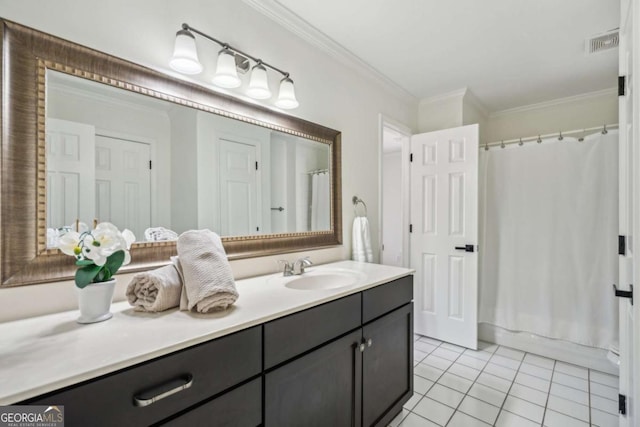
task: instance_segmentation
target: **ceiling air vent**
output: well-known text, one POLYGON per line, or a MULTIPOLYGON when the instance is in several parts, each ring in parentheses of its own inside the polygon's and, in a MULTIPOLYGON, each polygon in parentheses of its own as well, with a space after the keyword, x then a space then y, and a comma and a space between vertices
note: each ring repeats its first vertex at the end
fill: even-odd
POLYGON ((606 33, 594 36, 586 40, 586 54, 592 54, 619 47, 619 29, 615 29, 606 33))

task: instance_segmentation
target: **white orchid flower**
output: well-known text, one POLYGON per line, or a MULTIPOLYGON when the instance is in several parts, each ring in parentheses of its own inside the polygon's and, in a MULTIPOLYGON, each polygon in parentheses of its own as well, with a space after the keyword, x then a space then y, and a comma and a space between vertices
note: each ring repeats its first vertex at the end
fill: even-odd
POLYGON ((123 249, 121 246, 121 235, 117 228, 112 223, 100 223, 92 233, 86 235, 84 239, 83 252, 85 257, 92 260, 97 266, 103 266, 109 256, 118 250, 123 249))
POLYGON ((129 264, 131 260, 129 251, 132 244, 135 240, 135 235, 127 228, 121 233, 116 226, 106 221, 97 225, 93 231, 85 231, 80 233, 71 230, 60 238, 59 247, 63 253, 74 256, 77 260, 77 264, 83 272, 81 276, 76 275, 76 285, 81 288, 91 283, 107 280, 117 273, 120 266, 129 264), (118 251, 123 251, 124 259, 121 265, 115 258, 109 268, 114 271, 103 270, 110 257, 118 251), (90 268, 92 264, 101 268, 97 269, 90 268))
POLYGON ((123 263, 123 265, 127 265, 130 263, 131 259, 130 253, 129 251, 132 244, 136 239, 134 233, 129 230, 130 229, 126 229, 122 232, 122 236, 124 243, 124 247, 125 257, 123 263))
POLYGON ((81 251, 79 246, 80 240, 80 233, 73 231, 69 231, 60 237, 58 247, 64 254, 72 256, 76 256, 80 255, 81 251))

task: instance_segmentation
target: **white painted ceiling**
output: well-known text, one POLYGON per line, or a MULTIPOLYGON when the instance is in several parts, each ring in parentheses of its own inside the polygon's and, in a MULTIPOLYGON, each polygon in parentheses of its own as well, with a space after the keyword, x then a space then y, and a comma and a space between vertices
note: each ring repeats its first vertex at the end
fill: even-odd
POLYGON ((585 55, 585 38, 619 27, 619 0, 316 0, 253 1, 283 7, 343 47, 356 57, 419 99, 442 94, 466 87, 492 112, 614 87, 616 83, 618 48, 592 55, 585 55))

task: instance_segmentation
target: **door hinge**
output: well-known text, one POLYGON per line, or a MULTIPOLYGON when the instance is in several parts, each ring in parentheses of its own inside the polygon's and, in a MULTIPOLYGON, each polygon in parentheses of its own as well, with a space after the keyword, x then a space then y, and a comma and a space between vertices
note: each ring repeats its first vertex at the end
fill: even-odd
POLYGON ((149 168, 151 171, 152 167, 152 162, 153 161, 149 160, 149 168))
POLYGON ((409 232, 412 233, 413 231, 413 227, 411 223, 409 227, 409 232))
POLYGON ((626 76, 619 76, 618 79, 618 96, 625 96, 626 94, 626 76))
POLYGON ((413 153, 410 153, 410 162, 413 162, 413 153))
POLYGON ((258 170, 258 163, 256 160, 255 165, 255 170, 258 170))
POLYGON ((618 237, 618 254, 621 255, 626 255, 626 236, 621 235, 619 236, 618 237))
POLYGON ((633 286, 631 283, 629 286, 630 290, 628 291, 619 290, 615 284, 613 285, 614 291, 614 295, 617 297, 625 298, 629 298, 631 303, 632 306, 633 304, 633 286))
POLYGON ((626 415, 626 396, 621 394, 619 394, 618 399, 618 408, 619 414, 624 415, 626 415))

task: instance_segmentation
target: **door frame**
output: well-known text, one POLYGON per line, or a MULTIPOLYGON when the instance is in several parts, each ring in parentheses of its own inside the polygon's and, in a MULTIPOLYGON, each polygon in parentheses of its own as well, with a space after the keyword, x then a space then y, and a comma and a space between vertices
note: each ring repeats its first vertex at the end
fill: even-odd
POLYGON ((401 197, 402 201, 401 207, 402 227, 402 267, 408 268, 410 259, 409 233, 410 213, 410 166, 409 162, 411 137, 413 133, 409 127, 381 113, 379 114, 378 163, 378 254, 378 260, 382 260, 383 228, 383 154, 384 132, 385 128, 392 130, 407 138, 402 145, 401 153, 402 163, 401 161, 402 169, 401 174, 402 178, 401 189, 402 193, 401 197))
MULTIPOLYGON (((640 234, 640 197, 637 196, 637 192, 640 187, 640 143, 640 120, 638 116, 640 109, 640 43, 638 43, 640 35, 640 0, 631 0, 630 4, 633 22, 632 37, 634 41, 632 57, 632 81, 626 83, 634 89, 632 93, 632 102, 633 114, 631 118, 633 129, 632 137, 633 153, 633 175, 631 179, 634 193, 633 206, 632 232, 636 240, 640 234)), ((633 386, 632 395, 628 400, 628 410, 632 421, 637 422, 640 418, 640 370, 637 366, 633 369, 632 378, 633 386)), ((633 345, 633 360, 637 361, 640 356, 640 338, 636 337, 640 330, 640 308, 638 304, 633 305, 634 322, 633 326, 635 339, 633 345)), ((638 253, 633 246, 631 250, 635 251, 632 279, 634 284, 640 284, 640 266, 638 266, 638 253)))

